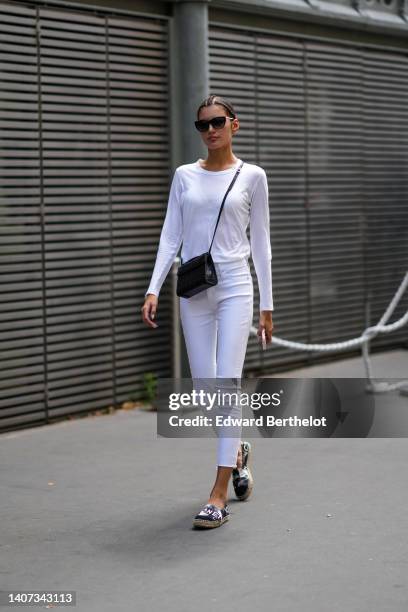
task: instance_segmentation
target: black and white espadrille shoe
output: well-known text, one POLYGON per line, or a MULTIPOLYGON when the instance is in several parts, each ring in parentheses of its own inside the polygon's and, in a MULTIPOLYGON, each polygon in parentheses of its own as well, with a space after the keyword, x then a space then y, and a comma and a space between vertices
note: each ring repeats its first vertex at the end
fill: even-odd
POLYGON ((232 471, 232 481, 236 497, 241 501, 247 499, 251 493, 253 488, 253 477, 248 464, 252 453, 251 444, 246 441, 241 441, 242 461, 242 468, 234 468, 232 471))
POLYGON ((218 527, 224 523, 225 521, 229 520, 230 512, 229 506, 226 504, 222 509, 215 505, 207 503, 195 517, 193 522, 193 526, 197 528, 213 528, 218 527))

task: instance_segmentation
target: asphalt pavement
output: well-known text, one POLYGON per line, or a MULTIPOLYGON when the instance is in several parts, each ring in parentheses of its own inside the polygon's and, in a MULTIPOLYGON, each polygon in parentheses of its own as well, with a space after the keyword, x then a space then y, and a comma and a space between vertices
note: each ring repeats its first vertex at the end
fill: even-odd
MULTIPOLYGON (((119 612, 129 610, 163 612, 219 611, 334 612, 405 612, 408 608, 408 489, 407 484, 408 442, 406 438, 252 439, 254 487, 252 496, 245 502, 236 501, 230 484, 231 519, 219 528, 208 530, 192 530, 192 519, 206 501, 215 476, 216 439, 176 439, 157 437, 155 413, 137 409, 85 418, 3 434, 0 438, 1 532, 0 590, 31 591, 76 591, 76 606, 72 608, 81 612, 119 612)), ((400 350, 373 356, 373 365, 382 376, 408 376, 408 351, 400 350)), ((289 376, 334 376, 363 375, 359 358, 292 372, 289 376)))

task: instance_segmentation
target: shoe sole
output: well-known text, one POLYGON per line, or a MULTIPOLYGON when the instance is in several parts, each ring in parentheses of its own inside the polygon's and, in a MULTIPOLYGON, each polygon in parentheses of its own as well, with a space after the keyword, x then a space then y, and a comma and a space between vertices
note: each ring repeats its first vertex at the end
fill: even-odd
POLYGON ((196 519, 192 522, 194 527, 205 528, 215 528, 220 526, 225 522, 229 520, 229 514, 222 519, 218 521, 206 521, 205 519, 201 520, 202 519, 196 519))
POLYGON ((253 477, 250 469, 249 464, 252 460, 252 445, 250 445, 248 453, 247 463, 246 465, 248 472, 248 488, 245 494, 241 496, 236 496, 239 501, 243 501, 247 499, 250 495, 253 489, 253 477))

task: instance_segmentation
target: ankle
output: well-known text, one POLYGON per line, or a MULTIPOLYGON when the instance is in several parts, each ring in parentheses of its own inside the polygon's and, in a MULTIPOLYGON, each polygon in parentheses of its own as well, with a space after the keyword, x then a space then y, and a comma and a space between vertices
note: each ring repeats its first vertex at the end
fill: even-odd
POLYGON ((225 492, 221 491, 212 491, 210 494, 209 499, 214 500, 219 500, 225 502, 227 501, 227 495, 225 492))

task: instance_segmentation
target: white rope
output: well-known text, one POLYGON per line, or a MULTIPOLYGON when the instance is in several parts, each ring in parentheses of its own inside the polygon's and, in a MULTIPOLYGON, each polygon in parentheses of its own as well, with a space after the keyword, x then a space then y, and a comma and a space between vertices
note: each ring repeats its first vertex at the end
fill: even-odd
MULTIPOLYGON (((408 311, 398 320, 390 324, 386 324, 398 304, 408 285, 408 272, 407 272, 389 305, 377 324, 366 328, 359 337, 340 342, 325 344, 309 344, 287 340, 273 335, 271 344, 266 347, 276 345, 295 350, 314 351, 338 351, 345 350, 351 347, 362 345, 362 350, 367 376, 370 382, 367 389, 374 392, 383 392, 408 386, 408 381, 401 381, 395 384, 387 383, 375 383, 373 380, 372 370, 370 361, 368 344, 370 340, 380 333, 390 333, 402 327, 408 323, 408 311)), ((257 329, 252 325, 250 329, 250 334, 257 335, 257 329)))

